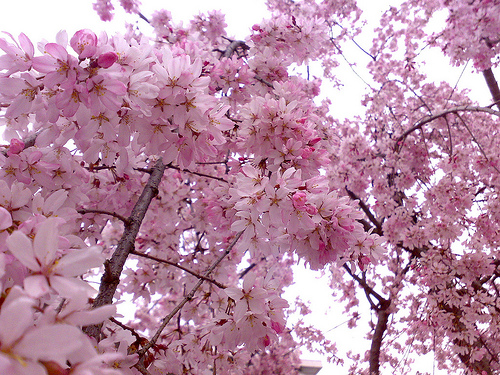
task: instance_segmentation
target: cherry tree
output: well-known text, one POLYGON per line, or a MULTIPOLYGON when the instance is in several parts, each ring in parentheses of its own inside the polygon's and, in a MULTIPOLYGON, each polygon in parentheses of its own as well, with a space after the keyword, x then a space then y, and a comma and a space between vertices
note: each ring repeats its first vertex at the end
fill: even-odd
MULTIPOLYGON (((137 0, 121 0, 119 5, 142 21, 140 27, 128 26, 121 35, 104 35, 85 28, 70 36, 61 31, 53 41, 31 41, 25 34, 0 38, 0 118, 5 142, 0 153, 0 373, 20 375, 155 374, 269 374, 296 372, 301 347, 316 348, 355 374, 410 373, 414 357, 432 352, 439 367, 451 372, 488 375, 500 372, 500 264, 497 247, 500 242, 499 168, 498 141, 500 93, 493 71, 499 62, 500 6, 497 1, 409 0, 387 10, 382 16, 370 48, 359 47, 370 60, 366 67, 371 77, 363 101, 364 111, 354 118, 339 119, 320 90, 327 85, 342 87, 336 68, 344 57, 343 49, 363 32, 362 11, 354 1, 267 0, 272 17, 253 26, 245 40, 228 35, 223 14, 216 11, 197 16, 185 27, 176 23, 167 9, 144 15, 137 0), (294 282, 292 266, 300 262, 323 272, 353 328, 362 320, 359 297, 370 304, 369 350, 365 353, 349 352, 345 358, 335 355, 341 341, 332 343, 315 327, 289 321, 290 314, 309 315, 307 304, 283 299, 283 290, 294 282), (493 100, 483 107, 452 85, 427 79, 421 54, 431 47, 443 52, 452 66, 471 64, 485 79, 493 100), (131 322, 116 311, 123 303, 134 307, 131 322), (447 17, 437 30, 432 18, 443 13, 447 17), (318 78, 308 74, 311 65, 318 67, 318 78)), ((113 18, 113 2, 98 0, 93 6, 103 21, 113 18)))

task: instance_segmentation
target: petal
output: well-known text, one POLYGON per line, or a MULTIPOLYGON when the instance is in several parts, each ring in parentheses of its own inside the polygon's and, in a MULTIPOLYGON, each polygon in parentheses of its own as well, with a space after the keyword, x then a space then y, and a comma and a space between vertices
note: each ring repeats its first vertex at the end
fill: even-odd
POLYGON ((64 276, 78 276, 84 274, 92 268, 101 266, 104 262, 104 258, 99 247, 94 246, 85 249, 75 250, 65 255, 60 259, 58 261, 54 268, 54 273, 64 276))
POLYGON ((41 223, 37 230, 33 245, 35 255, 38 260, 45 266, 50 265, 54 262, 58 245, 58 235, 57 222, 54 218, 50 218, 41 223))
POLYGON ((12 226, 12 218, 10 212, 8 211, 4 208, 0 206, 0 230, 3 230, 12 226))
POLYGON ((55 58, 62 61, 66 61, 68 57, 68 54, 65 48, 64 48, 60 45, 56 43, 47 43, 45 46, 45 51, 55 58))
POLYGON ((6 241, 7 246, 12 254, 14 256, 25 266, 34 271, 40 271, 40 267, 35 258, 31 240, 23 233, 19 231, 15 231, 10 235, 6 241))
POLYGON ((50 212, 56 212, 65 202, 68 196, 68 192, 64 189, 60 189, 51 194, 50 196, 46 198, 43 206, 43 210, 45 213, 50 212))
POLYGON ((31 57, 34 55, 34 47, 32 43, 28 37, 23 33, 22 32, 19 36, 19 40, 21 47, 28 56, 31 57))
POLYGON ((239 299, 243 298, 243 294, 240 288, 234 287, 229 287, 231 288, 226 288, 224 291, 228 297, 229 297, 236 301, 241 300, 239 299))
POLYGON ((79 326, 84 326, 102 323, 106 319, 112 316, 116 313, 116 305, 106 305, 87 311, 79 311, 71 314, 67 317, 65 319, 66 322, 79 326))
POLYGON ((253 286, 254 286, 257 274, 253 272, 249 272, 244 278, 243 283, 243 289, 248 292, 253 286))
POLYGON ((38 327, 28 332, 15 347, 16 354, 36 360, 48 361, 52 360, 64 364, 68 355, 72 352, 77 350, 81 346, 80 341, 86 339, 80 330, 73 326, 61 324, 47 326, 38 327))
POLYGON ((24 281, 24 288, 27 293, 34 298, 38 298, 50 292, 51 289, 49 285, 45 276, 41 275, 34 275, 27 277, 24 281))
POLYGON ((24 296, 19 296, 5 306, 2 305, 2 308, 0 312, 0 340, 2 343, 2 347, 8 347, 21 337, 25 330, 34 324, 33 317, 33 310, 34 302, 31 298, 24 296))
POLYGON ((50 276, 50 284, 58 293, 62 297, 71 299, 88 298, 94 296, 98 292, 91 287, 88 283, 80 279, 75 278, 71 278, 59 276, 50 276))

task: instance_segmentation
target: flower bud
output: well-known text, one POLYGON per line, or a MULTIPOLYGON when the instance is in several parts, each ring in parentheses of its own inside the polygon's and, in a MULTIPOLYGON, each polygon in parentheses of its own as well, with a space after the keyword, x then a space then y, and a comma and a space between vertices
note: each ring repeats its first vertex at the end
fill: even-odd
POLYGON ((100 67, 104 68, 108 68, 112 66, 118 59, 118 55, 114 52, 107 52, 102 54, 98 57, 98 58, 97 62, 100 67))

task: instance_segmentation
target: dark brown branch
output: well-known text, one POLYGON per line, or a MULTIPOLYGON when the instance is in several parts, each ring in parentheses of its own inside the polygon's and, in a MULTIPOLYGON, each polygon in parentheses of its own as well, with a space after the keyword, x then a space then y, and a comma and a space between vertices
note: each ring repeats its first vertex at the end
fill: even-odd
MULTIPOLYGON (((151 339, 139 352, 139 356, 143 357, 148 350, 155 345, 164 329, 170 321, 183 307, 186 303, 192 299, 197 291, 204 281, 204 279, 200 279, 191 290, 177 306, 163 319, 161 324, 154 335, 151 339)), ((241 230, 235 237, 232 242, 227 248, 205 272, 202 277, 208 277, 211 273, 231 251, 243 233, 241 230)))
POLYGON ((139 335, 134 329, 124 324, 112 317, 110 317, 109 320, 123 329, 126 330, 130 331, 133 336, 135 337, 137 342, 141 342, 144 338, 139 335))
POLYGON ((115 212, 113 212, 97 209, 81 209, 77 210, 78 213, 84 215, 88 213, 93 213, 107 215, 114 217, 120 220, 125 224, 128 224, 128 218, 125 217, 115 212))
POLYGON ((360 285, 368 294, 374 296, 379 302, 380 307, 384 304, 390 302, 379 294, 371 287, 367 284, 365 280, 361 278, 352 272, 346 264, 344 264, 343 267, 351 277, 357 281, 360 285))
POLYGON ((381 224, 375 217, 369 208, 356 194, 351 191, 346 187, 345 188, 350 198, 354 200, 357 200, 360 207, 373 225, 375 225, 376 229, 375 233, 379 234, 381 237, 383 234, 383 229, 381 224))
POLYGON ((152 173, 152 169, 150 168, 134 168, 134 170, 145 173, 150 174, 152 173))
MULTIPOLYGON (((105 270, 101 280, 99 292, 93 303, 94 308, 112 303, 114 295, 118 286, 122 270, 129 254, 134 250, 136 237, 151 201, 158 193, 158 187, 166 167, 160 158, 154 166, 147 182, 127 221, 124 231, 112 256, 105 264, 105 270)), ((101 333, 101 329, 102 325, 94 325, 86 327, 85 332, 99 341, 101 333)))
POLYGON ((380 353, 383 337, 387 327, 388 320, 391 314, 389 310, 391 303, 391 299, 386 299, 379 294, 371 287, 367 284, 365 279, 358 276, 351 271, 348 266, 344 264, 344 268, 351 277, 359 283, 365 292, 366 296, 372 307, 377 312, 377 322, 371 344, 369 361, 370 375, 380 375, 380 353), (378 300, 379 304, 375 305, 369 296, 375 297, 378 300))
POLYGON ((385 301, 377 311, 377 322, 374 333, 372 339, 370 351, 369 363, 370 369, 370 375, 380 375, 380 353, 383 337, 384 334, 387 328, 387 324, 391 313, 389 311, 390 305, 390 301, 385 301))
POLYGON ((273 84, 266 81, 260 77, 258 76, 253 77, 258 81, 262 83, 271 88, 274 88, 273 84))
POLYGON ((168 164, 166 167, 170 169, 178 170, 179 171, 188 173, 193 174, 198 176, 203 177, 214 179, 223 182, 228 183, 228 181, 222 178, 198 172, 191 171, 186 169, 183 169, 179 167, 175 166, 171 164, 168 164))
POLYGON ((243 41, 239 40, 232 40, 228 38, 224 37, 222 37, 230 42, 230 43, 226 48, 224 51, 220 50, 215 50, 221 53, 220 59, 221 58, 231 58, 235 52, 237 53, 238 57, 240 57, 244 55, 247 50, 249 50, 249 46, 243 41), (241 50, 242 52, 238 52, 238 50, 241 50))
POLYGON ((483 75, 486 81, 486 83, 491 94, 493 99, 493 104, 497 106, 498 109, 500 109, 500 90, 498 84, 496 80, 493 72, 491 68, 488 69, 484 71, 483 70, 483 75))
MULTIPOLYGON (((132 367, 134 367, 140 372, 144 375, 151 375, 149 371, 145 368, 142 362, 142 358, 137 364, 132 367)), ((170 375, 169 373, 168 375, 170 375)))
POLYGON ((138 12, 138 14, 139 18, 143 19, 143 20, 149 24, 150 24, 150 21, 140 12, 138 12))
POLYGON ((199 274, 184 267, 183 266, 176 263, 143 253, 134 250, 130 252, 132 254, 149 259, 162 263, 167 264, 182 270, 198 278, 198 279, 202 279, 211 283, 222 289, 226 289, 226 286, 222 284, 217 281, 199 274))
POLYGON ((245 277, 247 273, 251 271, 257 264, 258 263, 253 263, 251 264, 239 274, 239 279, 241 279, 245 277))

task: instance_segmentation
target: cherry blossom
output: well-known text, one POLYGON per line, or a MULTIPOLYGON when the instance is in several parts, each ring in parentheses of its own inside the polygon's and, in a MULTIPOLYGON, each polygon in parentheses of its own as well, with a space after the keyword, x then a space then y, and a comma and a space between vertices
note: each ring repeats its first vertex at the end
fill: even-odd
POLYGON ((0 148, 0 372, 19 375, 92 374, 234 374, 295 373, 301 349, 314 350, 358 374, 413 373, 407 362, 430 352, 444 371, 491 375, 500 371, 498 267, 500 237, 498 104, 500 95, 493 72, 498 63, 498 3, 490 1, 406 1, 383 12, 367 48, 365 19, 355 1, 268 0, 269 14, 240 40, 228 34, 222 10, 199 14, 189 23, 178 24, 167 9, 144 15, 139 1, 96 0, 93 7, 103 20, 111 20, 116 5, 145 22, 113 37, 86 29, 38 43, 38 53, 26 35, 0 37, 0 122, 4 140, 0 148), (304 266, 318 272, 331 288, 351 329, 361 322, 370 322, 368 352, 329 340, 331 334, 305 322, 310 309, 303 301, 286 301, 284 291, 301 281, 291 269, 304 266), (431 81, 423 68, 426 51, 434 48, 462 68, 469 60, 485 78, 494 101, 480 106, 453 83, 431 81), (361 109, 353 118, 339 119, 338 108, 346 102, 328 98, 330 86, 343 91, 353 82, 336 68, 346 60, 366 85, 361 109), (349 62, 349 47, 359 48, 363 58, 349 62), (370 307, 369 313, 360 311, 362 298, 370 307))

